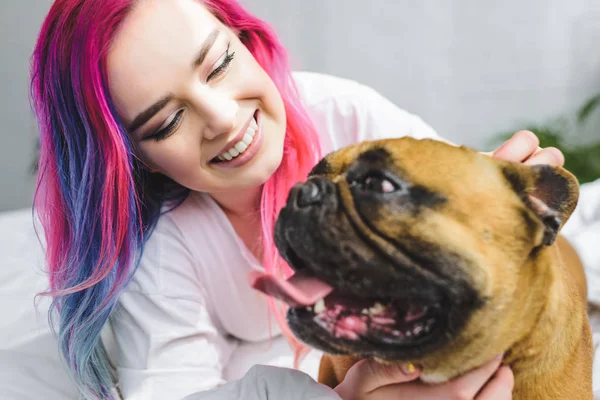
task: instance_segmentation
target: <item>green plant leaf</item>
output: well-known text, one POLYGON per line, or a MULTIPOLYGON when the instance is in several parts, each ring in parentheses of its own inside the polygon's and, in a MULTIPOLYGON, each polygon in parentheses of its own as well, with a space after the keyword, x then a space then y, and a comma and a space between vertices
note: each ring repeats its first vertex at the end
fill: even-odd
POLYGON ((578 111, 577 115, 577 119, 580 124, 584 123, 592 112, 595 110, 598 105, 600 105, 600 94, 598 94, 586 102, 582 108, 578 111))
MULTIPOLYGON (((539 137, 541 147, 555 147, 559 149, 563 152, 565 159, 565 163, 564 167, 576 176, 581 184, 593 181, 600 178, 600 142, 593 143, 585 145, 575 146, 566 143, 564 138, 570 136, 568 125, 564 124, 564 120, 559 120, 551 124, 530 126, 524 128, 535 133, 539 137)), ((500 133, 493 138, 493 146, 497 146, 511 137, 514 132, 509 133, 500 133)))

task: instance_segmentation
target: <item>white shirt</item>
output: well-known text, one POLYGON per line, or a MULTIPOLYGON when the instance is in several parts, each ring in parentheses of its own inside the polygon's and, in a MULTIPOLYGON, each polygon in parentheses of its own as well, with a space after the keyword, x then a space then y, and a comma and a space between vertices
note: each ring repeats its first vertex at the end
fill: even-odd
MULTIPOLYGON (((242 376, 256 363, 291 367, 293 357, 273 317, 271 335, 278 336, 270 349, 268 345, 270 334, 267 302, 265 296, 249 287, 248 272, 262 267, 238 236, 223 211, 208 195, 194 192, 175 210, 160 217, 156 227, 146 244, 138 270, 120 298, 119 304, 103 337, 117 371, 120 388, 126 399, 179 399, 192 393, 211 389, 242 376)), ((436 132, 418 117, 400 109, 371 89, 352 81, 315 73, 295 73, 294 78, 306 107, 320 136, 323 154, 360 141, 380 138, 410 136, 417 138, 437 138, 436 132)), ((320 354, 313 351, 300 368, 312 376, 316 376, 320 354)))

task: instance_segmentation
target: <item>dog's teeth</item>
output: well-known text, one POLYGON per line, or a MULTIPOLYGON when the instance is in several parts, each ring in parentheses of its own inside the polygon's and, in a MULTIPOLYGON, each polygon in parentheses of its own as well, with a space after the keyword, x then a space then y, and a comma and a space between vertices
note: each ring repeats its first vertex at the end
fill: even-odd
POLYGON ((397 330, 393 330, 392 333, 394 336, 400 336, 401 334, 401 332, 397 330))
POLYGON ((423 331, 424 327, 421 325, 416 325, 413 329, 413 333, 416 335, 418 335, 423 331))
POLYGON ((385 308, 381 303, 377 302, 376 302, 373 307, 369 308, 369 313, 372 315, 376 315, 381 313, 386 310, 385 309, 385 308))
POLYGON ((307 307, 306 308, 307 311, 311 311, 312 309, 313 308, 309 306, 307 307))
POLYGON ((369 312, 366 308, 362 310, 361 313, 361 314, 365 315, 369 314, 369 312))
POLYGON ((411 337, 412 335, 411 331, 406 331, 405 334, 406 337, 411 337))
POLYGON ((326 310, 324 299, 320 299, 315 305, 314 307, 314 311, 317 315, 318 314, 326 310))

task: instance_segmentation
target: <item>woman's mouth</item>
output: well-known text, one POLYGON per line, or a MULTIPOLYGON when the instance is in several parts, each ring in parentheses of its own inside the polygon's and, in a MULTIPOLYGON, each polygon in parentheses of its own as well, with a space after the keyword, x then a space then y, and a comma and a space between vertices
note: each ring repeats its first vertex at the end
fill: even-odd
POLYGON ((218 156, 213 158, 210 163, 219 167, 236 167, 246 163, 248 161, 255 155, 259 147, 255 145, 260 141, 261 137, 260 120, 259 111, 257 110, 254 114, 243 136, 240 140, 218 156))

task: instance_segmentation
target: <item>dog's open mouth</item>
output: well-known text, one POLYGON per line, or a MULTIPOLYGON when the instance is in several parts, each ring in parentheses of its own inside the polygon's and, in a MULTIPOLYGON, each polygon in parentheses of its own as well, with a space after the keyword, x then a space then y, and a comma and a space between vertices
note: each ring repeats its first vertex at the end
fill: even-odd
POLYGON ((305 270, 300 270, 288 280, 255 272, 251 277, 253 287, 288 304, 296 314, 304 320, 311 320, 326 331, 333 338, 354 341, 360 340, 397 345, 415 345, 426 339, 434 329, 440 309, 440 304, 436 302, 397 297, 377 298, 362 297, 355 294, 347 294, 335 289, 305 270))

